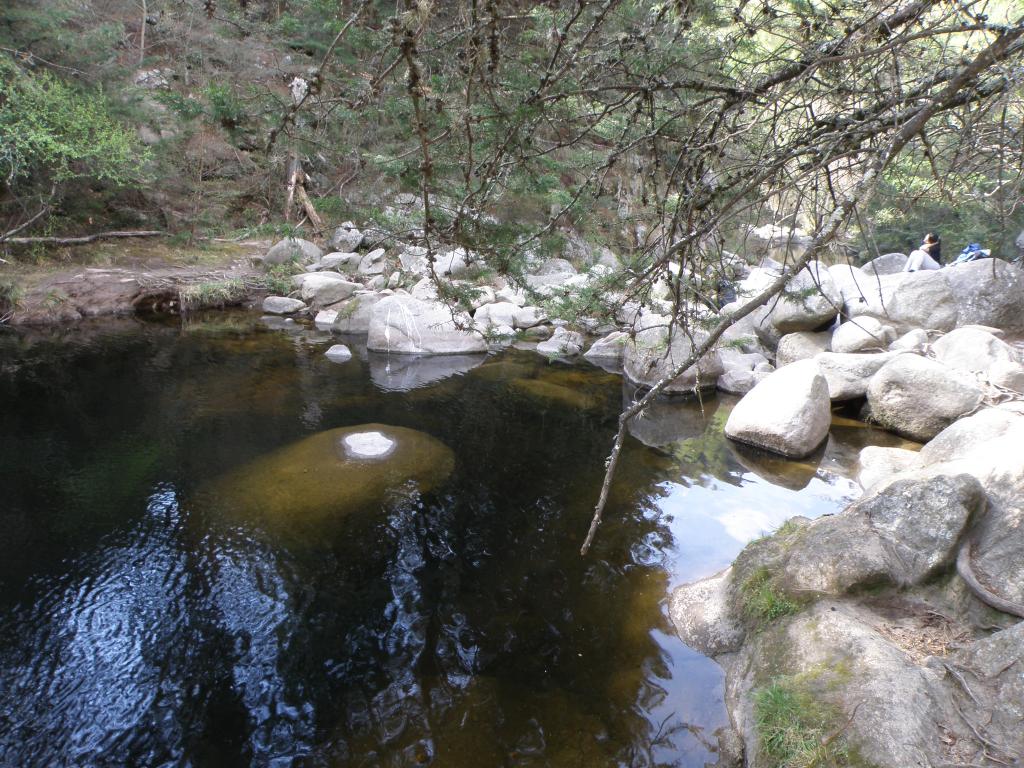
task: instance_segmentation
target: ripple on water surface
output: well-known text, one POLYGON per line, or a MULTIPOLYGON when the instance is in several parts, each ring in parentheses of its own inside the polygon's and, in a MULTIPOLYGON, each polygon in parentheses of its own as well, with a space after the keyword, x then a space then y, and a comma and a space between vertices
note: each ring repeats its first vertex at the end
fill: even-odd
POLYGON ((676 640, 664 613, 671 586, 722 568, 747 541, 795 515, 833 511, 858 492, 849 477, 857 447, 884 438, 853 424, 837 423, 827 446, 805 463, 782 462, 734 446, 721 435, 731 400, 657 404, 631 428, 606 516, 591 557, 578 557, 622 400, 633 395, 618 378, 593 367, 553 365, 534 353, 517 351, 440 366, 375 358, 352 339, 353 361, 334 367, 322 355, 332 339, 295 324, 287 333, 255 327, 249 318, 225 315, 180 326, 112 322, 65 331, 0 335, 0 485, 5 489, 0 546, 0 765, 209 765, 442 766, 701 765, 714 758, 714 730, 725 723, 720 669, 676 640))

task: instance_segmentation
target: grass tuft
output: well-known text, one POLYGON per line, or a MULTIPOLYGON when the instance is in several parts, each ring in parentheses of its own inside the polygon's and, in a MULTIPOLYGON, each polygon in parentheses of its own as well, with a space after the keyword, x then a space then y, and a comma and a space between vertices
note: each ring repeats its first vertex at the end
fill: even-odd
POLYGON ((779 592, 772 582, 771 575, 767 569, 762 567, 757 570, 746 579, 741 586, 742 608, 743 614, 752 624, 759 626, 784 616, 797 613, 800 609, 800 605, 779 592))
POLYGON ((774 768, 841 768, 860 762, 852 759, 842 732, 839 713, 832 707, 817 700, 808 689, 805 683, 798 676, 778 678, 754 693, 755 726, 759 737, 761 753, 768 765, 774 768))
POLYGON ((209 308, 222 307, 242 302, 249 295, 249 290, 244 280, 234 278, 224 280, 199 283, 182 287, 179 293, 182 311, 194 311, 209 308))

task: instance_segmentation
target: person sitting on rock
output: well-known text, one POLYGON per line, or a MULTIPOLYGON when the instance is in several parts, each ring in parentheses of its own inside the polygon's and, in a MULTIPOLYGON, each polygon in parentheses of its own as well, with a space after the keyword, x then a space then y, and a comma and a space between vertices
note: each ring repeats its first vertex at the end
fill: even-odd
POLYGON ((933 233, 927 233, 924 237, 922 244, 909 254, 903 272, 912 272, 924 270, 935 270, 941 268, 941 243, 939 237, 933 233))

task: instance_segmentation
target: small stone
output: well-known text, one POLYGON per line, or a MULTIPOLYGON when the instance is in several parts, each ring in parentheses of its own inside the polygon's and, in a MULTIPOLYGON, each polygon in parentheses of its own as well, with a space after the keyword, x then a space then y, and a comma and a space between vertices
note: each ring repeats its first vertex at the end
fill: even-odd
POLYGON ((332 345, 326 352, 325 355, 331 362, 338 363, 343 363, 349 361, 352 357, 352 353, 346 345, 342 344, 332 345))
POLYGON ((355 433, 340 440, 347 455, 352 458, 367 459, 379 459, 385 457, 393 451, 395 446, 395 441, 390 439, 378 431, 355 433))
POLYGON ((287 297, 277 296, 267 296, 264 300, 262 306, 262 310, 267 313, 276 315, 289 314, 304 310, 308 307, 303 301, 287 297))

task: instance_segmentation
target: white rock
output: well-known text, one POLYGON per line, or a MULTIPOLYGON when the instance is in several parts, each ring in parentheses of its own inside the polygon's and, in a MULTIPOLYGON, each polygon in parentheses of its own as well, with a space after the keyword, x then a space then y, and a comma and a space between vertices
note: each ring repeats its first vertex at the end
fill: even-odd
POLYGON ((585 359, 599 360, 622 361, 625 345, 629 338, 629 333, 615 331, 594 342, 584 354, 585 359))
POLYGON ((569 357, 579 355, 584 344, 583 336, 576 332, 570 331, 563 327, 557 327, 552 335, 548 340, 541 342, 537 345, 536 351, 543 355, 559 357, 569 357))
POLYGON ((383 458, 390 454, 396 446, 396 442, 377 431, 364 432, 346 436, 341 442, 347 455, 352 458, 363 459, 378 459, 383 458))
POLYGON ((332 345, 325 353, 325 355, 331 362, 338 363, 343 363, 348 361, 352 358, 352 354, 350 350, 346 345, 341 344, 332 345))
POLYGON ((862 316, 839 325, 832 334, 830 347, 832 352, 843 353, 852 353, 870 350, 884 350, 896 339, 896 333, 892 326, 884 325, 876 318, 869 316, 862 316))
POLYGON ((474 319, 484 328, 501 325, 514 326, 515 322, 516 313, 519 308, 514 304, 507 302, 499 302, 484 305, 477 309, 474 315, 474 319))
POLYGON ((385 248, 377 248, 370 251, 363 256, 359 263, 358 270, 360 274, 367 275, 378 275, 382 274, 385 268, 385 248))
POLYGON ((321 310, 316 315, 314 319, 314 323, 317 328, 321 330, 330 330, 338 318, 338 312, 335 310, 321 310))
POLYGON ((1024 394, 1024 365, 1015 362, 1005 361, 997 361, 988 369, 988 379, 993 384, 1015 392, 1024 394))
POLYGON ((274 245, 263 258, 264 266, 276 265, 296 261, 304 264, 319 261, 323 255, 323 251, 312 242, 299 238, 285 238, 274 245))
POLYGON ((776 366, 780 368, 799 360, 812 358, 821 352, 828 351, 830 347, 831 336, 830 332, 819 332, 803 331, 784 335, 779 339, 776 351, 776 366))
MULTIPOLYGON (((461 354, 487 351, 487 344, 480 334, 458 329, 453 320, 449 306, 436 302, 422 301, 414 298, 395 295, 383 299, 377 303, 372 312, 367 343, 367 349, 402 354, 461 354)), ((472 321, 467 315, 459 318, 468 327, 472 321)))
POLYGON ((354 252, 362 244, 364 237, 361 231, 357 229, 352 222, 346 222, 339 227, 336 228, 329 242, 330 246, 340 252, 354 252))
POLYGON ((353 295, 356 290, 362 289, 362 285, 342 279, 326 279, 330 273, 315 273, 308 276, 302 284, 300 292, 303 299, 315 307, 323 307, 337 303, 346 299, 353 295))
POLYGON ((813 452, 827 436, 831 420, 830 399, 826 379, 820 374, 814 361, 806 360, 793 363, 772 373, 749 392, 737 403, 726 422, 725 433, 729 438, 793 458, 801 458, 813 452))
POLYGON ((770 321, 780 334, 814 330, 834 319, 843 304, 843 298, 830 273, 818 262, 812 261, 790 280, 784 292, 774 304, 770 304, 770 321))
POLYGON ((996 363, 1020 363, 1020 356, 1017 350, 991 333, 976 327, 965 327, 952 330, 932 344, 932 352, 938 360, 948 366, 965 372, 985 374, 996 363))
POLYGON ((528 329, 547 321, 547 315, 541 308, 534 306, 528 306, 526 307, 518 307, 514 312, 512 325, 518 329, 528 329))
POLYGON ((814 360, 828 385, 830 398, 834 401, 842 401, 865 397, 871 378, 897 353, 861 354, 827 352, 815 356, 814 360))
POLYGON ((377 303, 382 300, 383 296, 379 294, 368 292, 358 292, 350 298, 333 306, 337 313, 337 317, 333 323, 332 330, 339 333, 360 334, 368 333, 373 310, 377 303))
POLYGON ((929 341, 929 336, 927 332, 922 329, 914 329, 901 336, 891 343, 889 347, 889 351, 923 352, 928 345, 929 341))
MULTIPOLYGON (((645 315, 640 321, 648 326, 637 332, 634 338, 627 342, 624 353, 623 366, 626 377, 638 385, 651 387, 689 359, 695 349, 686 334, 674 326, 670 337, 667 318, 653 315, 645 315)), ((694 365, 690 367, 670 382, 663 391, 667 394, 691 393, 698 389, 714 388, 724 369, 719 353, 712 349, 694 365)), ((693 334, 694 341, 699 345, 707 338, 705 333, 698 331, 693 334)))

